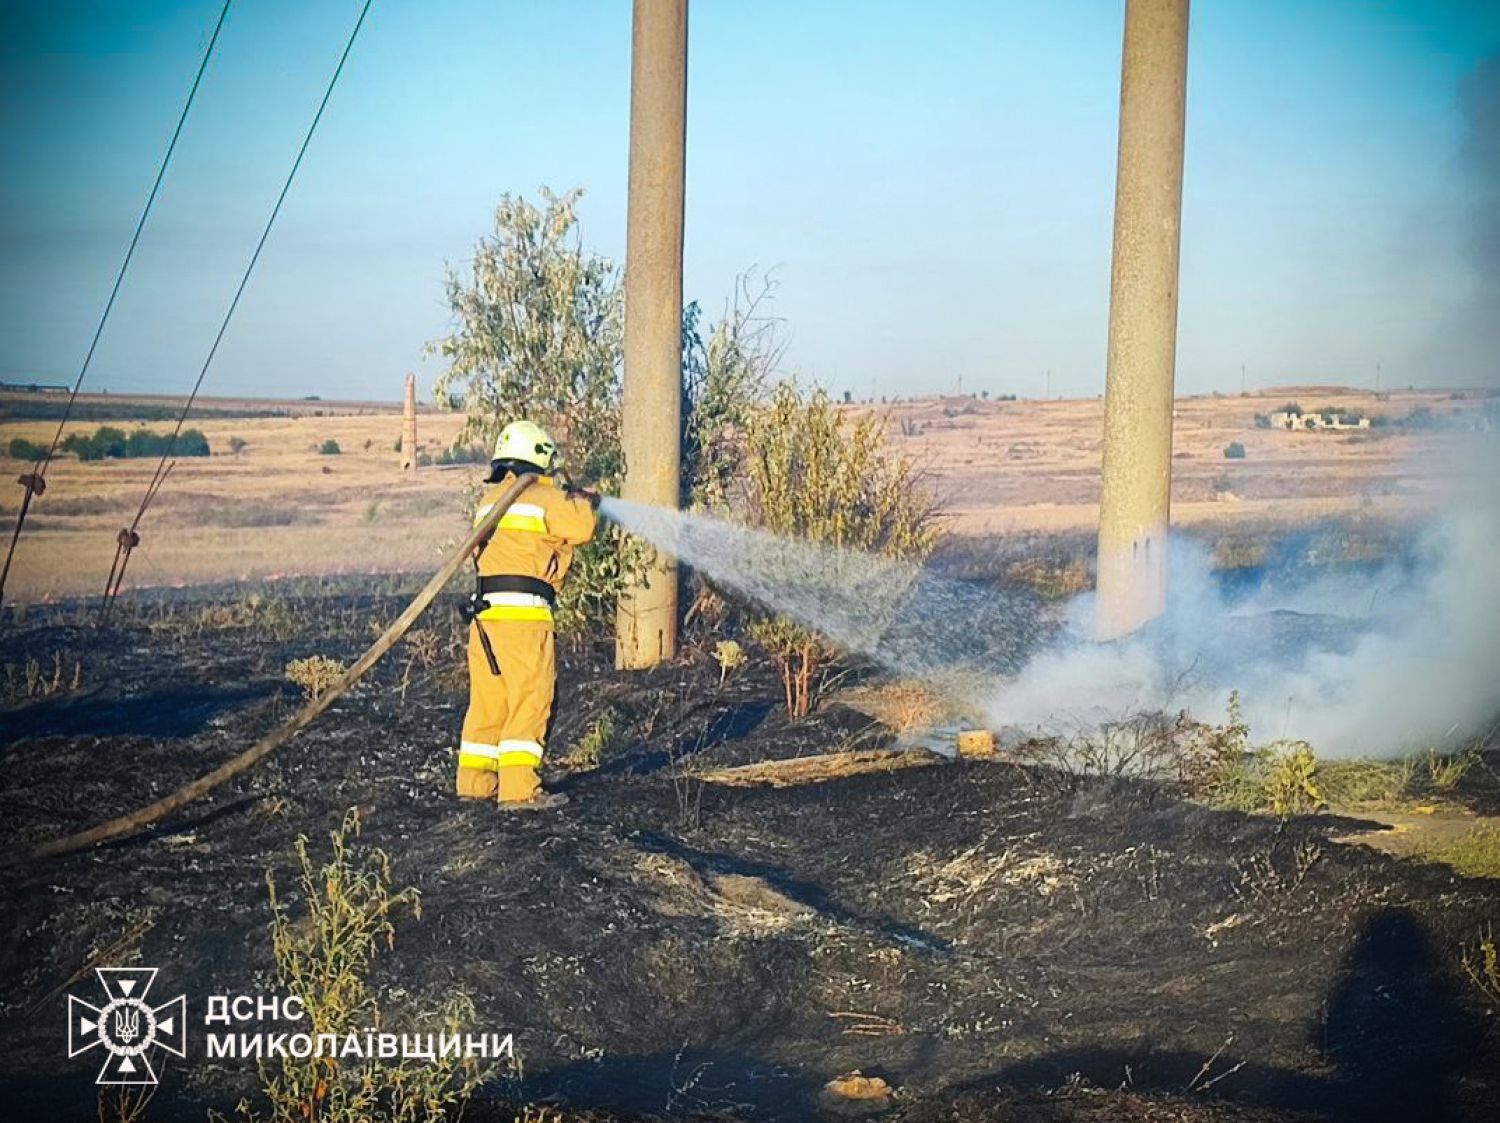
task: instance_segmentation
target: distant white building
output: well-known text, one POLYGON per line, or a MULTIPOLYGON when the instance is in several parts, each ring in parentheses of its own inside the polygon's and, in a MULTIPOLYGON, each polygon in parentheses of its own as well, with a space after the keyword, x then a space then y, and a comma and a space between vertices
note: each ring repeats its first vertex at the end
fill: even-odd
POLYGON ((1307 431, 1327 429, 1339 430, 1369 429, 1371 425, 1371 419, 1367 416, 1356 416, 1334 412, 1305 414, 1299 411, 1278 410, 1269 415, 1270 428, 1298 431, 1307 431))

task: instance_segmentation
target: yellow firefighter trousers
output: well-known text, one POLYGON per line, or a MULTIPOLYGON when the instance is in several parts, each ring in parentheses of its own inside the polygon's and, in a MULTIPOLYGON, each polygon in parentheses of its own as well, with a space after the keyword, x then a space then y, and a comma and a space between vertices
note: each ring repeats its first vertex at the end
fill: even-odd
POLYGON ((463 724, 457 784, 459 796, 515 802, 529 801, 540 793, 539 768, 554 699, 556 677, 553 630, 551 620, 480 620, 470 625, 467 656, 471 698, 463 724), (497 677, 491 671, 477 630, 483 626, 502 673, 497 677))

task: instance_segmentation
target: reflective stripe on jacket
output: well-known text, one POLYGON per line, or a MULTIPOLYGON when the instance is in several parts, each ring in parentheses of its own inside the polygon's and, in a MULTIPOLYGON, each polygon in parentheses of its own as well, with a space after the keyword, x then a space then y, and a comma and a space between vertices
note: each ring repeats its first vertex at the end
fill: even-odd
MULTIPOLYGON (((481 576, 512 575, 539 578, 560 589, 573 557, 574 548, 592 539, 596 524, 595 511, 586 497, 569 495, 547 477, 539 477, 521 493, 503 515, 494 533, 478 557, 478 571, 481 576)), ((486 619, 551 619, 551 614, 542 598, 532 597, 525 604, 516 598, 527 594, 490 594, 481 616, 486 619)), ((509 477, 485 492, 475 516, 476 524, 488 514, 508 483, 509 477)))
POLYGON ((551 607, 545 599, 534 594, 511 592, 494 592, 481 595, 486 605, 478 614, 480 620, 533 620, 550 621, 552 617, 551 607))

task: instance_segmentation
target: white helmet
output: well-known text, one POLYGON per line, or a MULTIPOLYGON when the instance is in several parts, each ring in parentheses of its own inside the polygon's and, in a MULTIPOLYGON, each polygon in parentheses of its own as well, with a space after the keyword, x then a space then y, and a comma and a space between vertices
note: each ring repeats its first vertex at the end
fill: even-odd
POLYGON ((507 460, 528 463, 544 471, 549 470, 554 464, 557 452, 556 446, 549 434, 537 424, 527 420, 518 420, 505 426, 497 439, 492 460, 507 460))

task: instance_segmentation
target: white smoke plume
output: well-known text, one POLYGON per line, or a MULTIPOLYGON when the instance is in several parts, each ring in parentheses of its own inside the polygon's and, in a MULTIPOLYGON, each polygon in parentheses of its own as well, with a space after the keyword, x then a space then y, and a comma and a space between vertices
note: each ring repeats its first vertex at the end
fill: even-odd
POLYGON ((1410 562, 1393 562, 1374 574, 1337 573, 1277 587, 1274 583, 1245 598, 1234 597, 1213 580, 1205 553, 1179 542, 1171 560, 1169 613, 1137 636, 1101 646, 1085 638, 1092 618, 1092 595, 1077 600, 1065 638, 1033 658, 1016 678, 1001 685, 987 705, 994 723, 1070 736, 1141 712, 1186 710, 1201 720, 1221 720, 1230 690, 1239 690, 1252 740, 1305 739, 1323 756, 1389 756, 1431 747, 1447 750, 1486 730, 1500 713, 1500 514, 1492 507, 1450 512, 1423 533, 1410 562))
POLYGON ((1072 736, 1143 713, 1187 710, 1201 721, 1221 720, 1230 690, 1238 690, 1254 742, 1302 738, 1323 755, 1387 756, 1432 747, 1447 751, 1488 730, 1500 712, 1500 501, 1467 499, 1431 522, 1410 551, 1374 572, 1325 567, 1315 577, 1280 580, 1273 574, 1249 596, 1225 590, 1202 550, 1179 540, 1171 557, 1168 613, 1132 638, 1101 645, 1089 640, 1093 596, 1084 594, 1068 607, 1069 626, 1038 649, 1035 618, 1015 596, 990 586, 946 579, 916 565, 785 539, 704 516, 607 499, 603 514, 703 573, 720 587, 753 600, 906 677, 937 677, 954 670, 983 673, 996 687, 980 704, 995 727, 1072 736))

